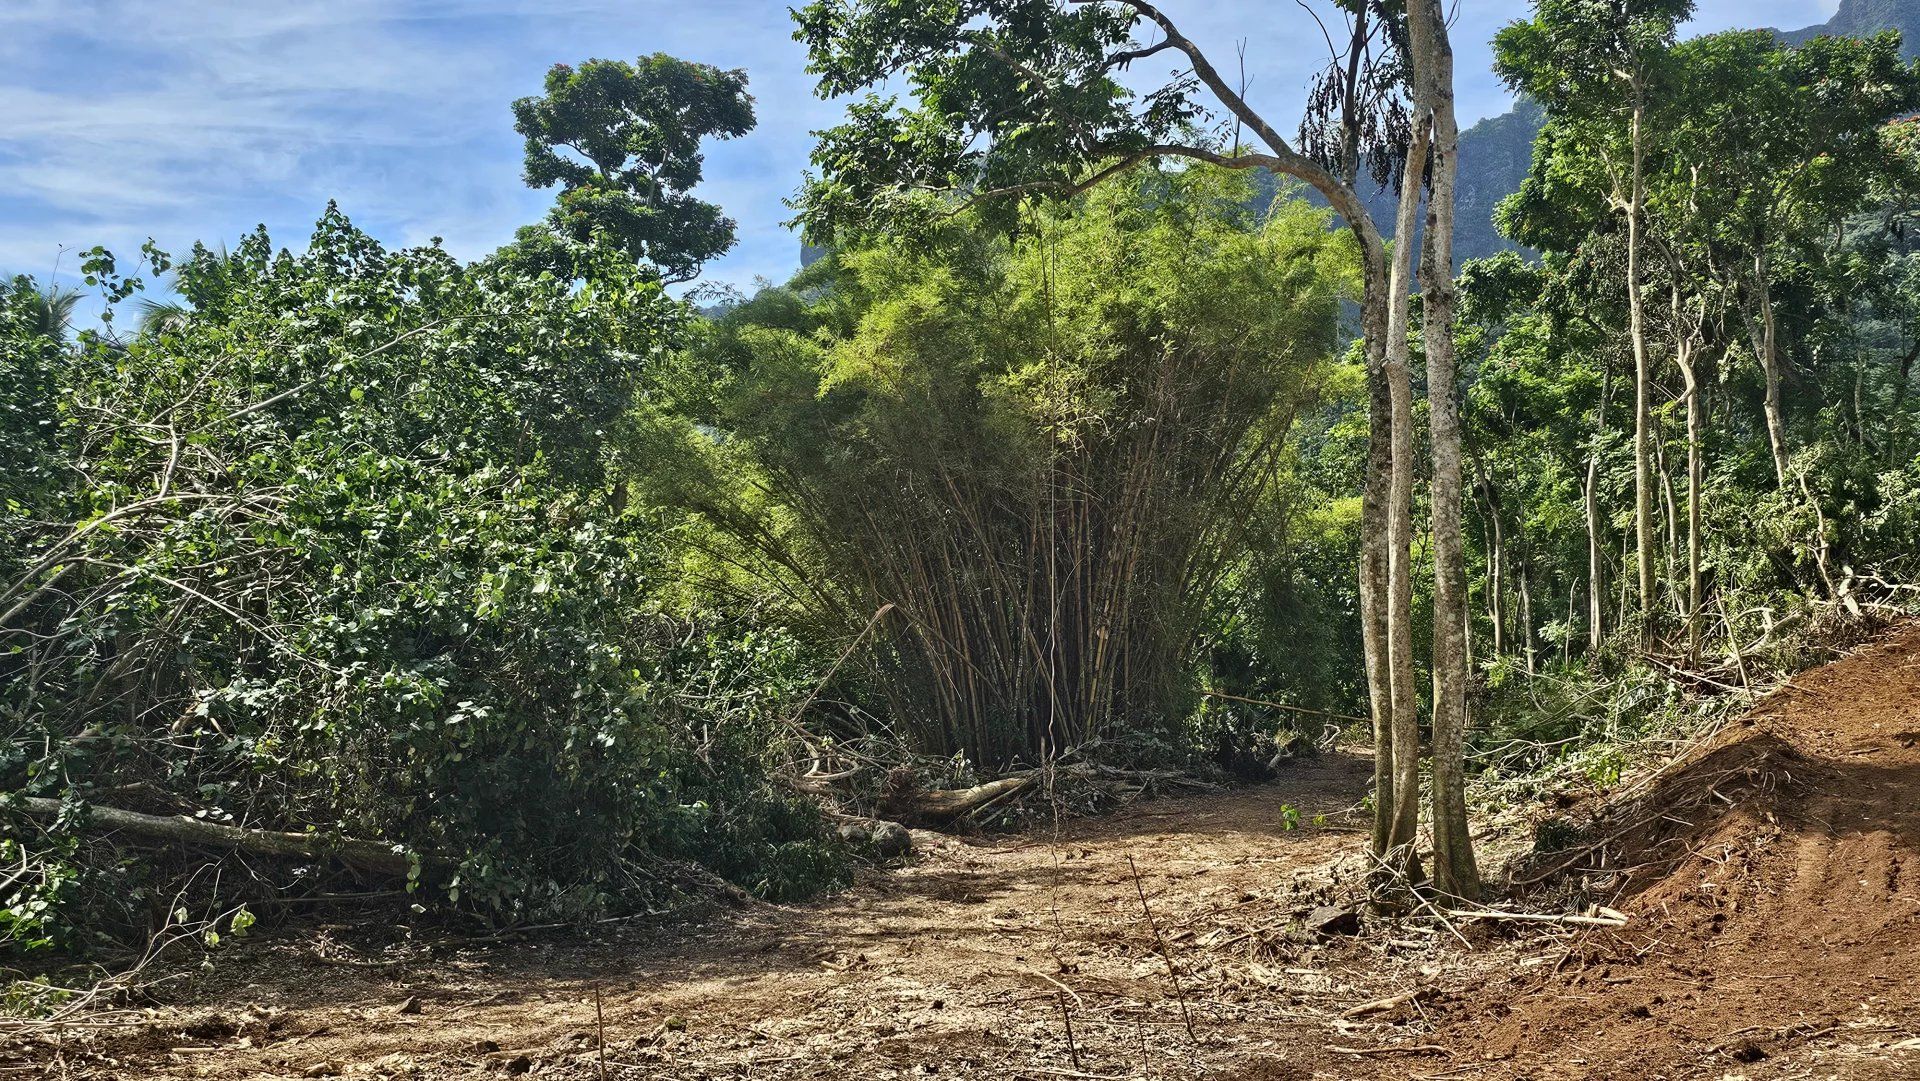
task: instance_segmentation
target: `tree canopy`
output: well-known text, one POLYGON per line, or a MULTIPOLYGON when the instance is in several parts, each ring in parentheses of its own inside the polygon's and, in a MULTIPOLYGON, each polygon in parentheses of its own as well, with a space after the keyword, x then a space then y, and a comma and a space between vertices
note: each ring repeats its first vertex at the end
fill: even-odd
MULTIPOLYGON (((515 128, 526 140, 525 179, 533 187, 562 189, 546 227, 577 244, 598 237, 659 271, 664 280, 677 283, 695 277, 704 263, 733 247, 736 225, 718 207, 691 194, 703 178, 702 142, 708 138, 731 139, 750 132, 756 121, 744 71, 727 71, 657 53, 631 63, 593 58, 577 66, 557 64, 547 73, 544 95, 514 102, 515 128)), ((537 228, 522 234, 522 246, 537 250, 546 239, 537 228)))

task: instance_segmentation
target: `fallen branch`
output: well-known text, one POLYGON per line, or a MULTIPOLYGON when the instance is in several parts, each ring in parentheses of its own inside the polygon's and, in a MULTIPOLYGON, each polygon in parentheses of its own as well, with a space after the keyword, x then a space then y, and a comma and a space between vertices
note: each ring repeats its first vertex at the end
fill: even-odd
MULTIPOLYGON (((317 834, 282 832, 224 825, 184 815, 157 816, 92 804, 86 811, 89 823, 105 830, 119 831, 159 840, 216 848, 239 849, 260 854, 316 860, 330 859, 351 867, 403 876, 410 872, 416 860, 397 845, 317 834)), ((14 804, 28 815, 46 820, 59 816, 63 805, 60 800, 27 796, 14 804)))
POLYGON ((1461 919, 1485 919, 1550 923, 1620 928, 1628 923, 1628 917, 1611 909, 1602 909, 1610 915, 1590 916, 1543 913, 1517 912, 1489 909, 1471 910, 1449 909, 1444 911, 1446 915, 1461 919))
POLYGON ((1341 1016, 1346 1019, 1389 1010, 1411 1003, 1430 993, 1429 988, 1417 988, 1367 1002, 1346 1010, 1341 1016))
POLYGON ((1370 722, 1370 718, 1310 708, 1284 703, 1236 695, 1212 689, 1207 689, 1200 692, 1203 696, 1239 702, 1274 709, 1353 722, 1370 722))
POLYGON ((1197 1034, 1180 980, 1166 940, 1152 914, 1135 861, 1130 853, 1126 857, 1134 885, 1150 930, 1153 934, 1167 968, 1171 984, 1179 1004, 1183 1022, 1190 1039, 1197 1042, 1197 1034))
POLYGON ((1328 1049, 1337 1053, 1364 1056, 1383 1055, 1400 1053, 1417 1054, 1432 1053, 1449 1054, 1446 1048, 1431 1044, 1422 1045, 1386 1046, 1367 1048, 1351 1048, 1328 1044, 1328 1049))

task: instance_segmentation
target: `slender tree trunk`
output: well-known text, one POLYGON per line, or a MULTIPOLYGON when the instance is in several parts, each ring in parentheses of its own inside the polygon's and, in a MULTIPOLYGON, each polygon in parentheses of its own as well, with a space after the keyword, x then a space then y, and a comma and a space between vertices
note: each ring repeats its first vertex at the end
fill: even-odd
POLYGON ((1633 85, 1633 109, 1631 125, 1632 160, 1629 204, 1627 208, 1627 282, 1631 341, 1635 364, 1635 414, 1634 419, 1635 507, 1639 596, 1640 638, 1643 649, 1652 643, 1655 609, 1655 594, 1651 420, 1651 372, 1641 284, 1642 221, 1644 210, 1644 87, 1638 78, 1633 85))
POLYGON ((1622 573, 1619 577, 1619 584, 1617 592, 1616 627, 1625 627, 1629 625, 1630 579, 1624 569, 1633 561, 1635 537, 1631 531, 1622 533, 1621 546, 1621 563, 1622 573))
POLYGON ((1699 645, 1699 623, 1701 611, 1701 587, 1702 445, 1704 424, 1694 342, 1688 341, 1680 344, 1675 357, 1683 379, 1687 432, 1687 503, 1686 602, 1685 622, 1688 662, 1697 661, 1699 645))
POLYGON ((1388 571, 1387 618, 1388 672, 1392 710, 1391 738, 1394 805, 1388 848, 1388 869, 1403 886, 1416 884, 1422 879, 1415 848, 1419 807, 1419 745, 1418 702, 1411 634, 1412 597, 1411 576, 1414 461, 1413 416, 1410 370, 1409 305, 1422 169, 1429 148, 1430 120, 1416 116, 1408 163, 1403 173, 1389 281, 1389 327, 1385 361, 1391 405, 1392 458, 1388 507, 1388 571))
POLYGON ((1763 410, 1778 487, 1784 492, 1789 482, 1790 457, 1788 452, 1781 403, 1781 375, 1778 354, 1777 326, 1770 297, 1770 276, 1763 244, 1755 258, 1755 298, 1759 309, 1755 350, 1764 375, 1765 389, 1763 410))
POLYGON ((1570 663, 1572 634, 1571 630, 1575 623, 1577 616, 1578 589, 1574 582, 1569 581, 1566 617, 1567 633, 1561 636, 1560 665, 1564 670, 1570 663))
POLYGON ((1612 387, 1610 363, 1604 369, 1601 395, 1596 412, 1594 442, 1588 456, 1583 495, 1588 546, 1588 652, 1590 658, 1597 658, 1604 645, 1606 629, 1606 553, 1603 546, 1604 526, 1600 510, 1598 489, 1601 462, 1600 437, 1605 432, 1607 407, 1612 387))
POLYGON ((1685 617, 1684 598, 1679 595, 1681 552, 1679 499, 1674 489, 1669 449, 1663 433, 1656 427, 1655 437, 1657 474, 1659 482, 1665 528, 1665 542, 1662 551, 1665 568, 1665 578, 1674 596, 1673 601, 1676 617, 1685 617))
POLYGON ((1477 901, 1481 885, 1470 836, 1465 796, 1464 759, 1467 717, 1466 570, 1462 532, 1461 429, 1456 392, 1457 362, 1453 323, 1455 300, 1453 254, 1459 134, 1454 104, 1452 51, 1437 0, 1413 0, 1409 5, 1409 40, 1425 106, 1431 110, 1432 136, 1431 190, 1427 225, 1422 241, 1423 339, 1426 347, 1433 471, 1431 499, 1435 583, 1432 678, 1434 884, 1442 895, 1477 901))
POLYGON ((1757 244, 1754 268, 1755 299, 1758 304, 1757 331, 1750 327, 1765 380, 1764 412, 1779 490, 1786 494, 1790 479, 1795 480, 1803 498, 1816 516, 1816 533, 1811 539, 1817 573, 1829 597, 1839 593, 1829 565, 1829 548, 1824 510, 1805 476, 1790 477, 1791 464, 1782 406, 1782 368, 1779 355, 1778 327, 1771 301, 1770 270, 1764 243, 1757 244))
MULTIPOLYGON (((1374 741, 1374 808, 1371 851, 1382 866, 1389 850, 1396 813, 1393 767, 1393 697, 1389 670, 1388 593, 1389 571, 1388 544, 1393 448, 1391 430, 1392 398, 1386 366, 1389 295, 1385 262, 1378 250, 1376 233, 1349 219, 1367 255, 1362 304, 1362 335, 1369 399, 1368 453, 1363 493, 1359 585, 1364 654, 1374 741)), ((1359 85, 1368 34, 1368 10, 1363 6, 1355 14, 1344 79, 1342 102, 1342 149, 1338 179, 1351 190, 1358 184, 1363 117, 1359 85)))
POLYGON ((1920 357, 1920 338, 1913 345, 1901 358, 1892 396, 1892 408, 1889 412, 1886 439, 1888 464, 1897 466, 1905 460, 1903 456, 1907 421, 1905 410, 1913 366, 1920 357))
POLYGON ((1497 658, 1507 654, 1504 596, 1506 585, 1506 551, 1498 501, 1483 476, 1482 486, 1487 495, 1490 531, 1488 605, 1490 622, 1492 655, 1497 658))
POLYGON ((1537 674, 1533 611, 1531 600, 1531 562, 1528 556, 1528 545, 1526 536, 1523 532, 1518 539, 1518 563, 1515 576, 1519 601, 1519 643, 1528 676, 1537 674))
POLYGON ((1391 848, 1396 810, 1393 773, 1392 690, 1389 670, 1387 590, 1388 576, 1388 506, 1392 465, 1392 398, 1385 366, 1386 300, 1383 289, 1369 281, 1363 303, 1363 336, 1367 355, 1369 403, 1368 457, 1362 504, 1362 531, 1359 577, 1363 641, 1374 737, 1374 804, 1372 854, 1383 861, 1391 848))

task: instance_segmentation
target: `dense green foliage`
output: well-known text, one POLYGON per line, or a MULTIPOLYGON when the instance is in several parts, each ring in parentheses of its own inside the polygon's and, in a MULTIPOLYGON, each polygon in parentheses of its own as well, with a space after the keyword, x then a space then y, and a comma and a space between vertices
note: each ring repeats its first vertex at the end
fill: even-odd
MULTIPOLYGON (((1080 757, 1180 763, 1293 726, 1354 719, 1367 700, 1357 580, 1364 482, 1381 479, 1383 403, 1346 335, 1365 243, 1270 177, 1200 165, 1236 140, 1207 127, 1188 76, 1136 94, 1122 72, 1164 46, 1137 42, 1149 16, 1127 4, 997 0, 926 6, 820 0, 795 14, 823 91, 849 95, 903 79, 912 103, 868 95, 822 137, 796 209, 810 235, 833 246, 792 280, 704 315, 664 291, 731 246, 734 224, 697 197, 703 143, 753 126, 745 76, 663 56, 553 68, 543 96, 514 103, 531 185, 561 187, 556 210, 491 257, 463 264, 436 246, 388 251, 330 207, 303 252, 276 250, 264 232, 173 265, 149 244, 138 271, 177 293, 125 326, 144 284, 96 248, 85 264, 109 314, 75 335, 74 300, 20 278, 0 290, 0 947, 6 953, 138 942, 181 910, 333 888, 348 839, 404 856, 410 900, 505 923, 635 909, 691 875, 788 898, 846 879, 850 857, 824 825, 819 765, 866 793, 902 763, 964 775, 1080 757), (314 855, 206 862, 206 849, 95 830, 98 807, 311 836, 314 855)), ((1498 40, 1500 72, 1542 116, 1524 181, 1498 215, 1508 251, 1462 267, 1459 321, 1477 739, 1529 753, 1692 707, 1667 672, 1716 688, 1751 685, 1749 665, 1788 656, 1791 627, 1909 602, 1920 567, 1920 128, 1920 74, 1893 35, 1786 46, 1765 32, 1676 40, 1686 0, 1544 0, 1498 40)), ((1391 610, 1400 630, 1431 624, 1431 575, 1418 566, 1391 610)), ((1382 109, 1406 105, 1390 55, 1379 67, 1382 109)))
POLYGON ((166 906, 162 867, 83 841, 87 802, 388 842, 416 856, 436 895, 498 918, 597 910, 619 892, 640 898, 659 857, 691 856, 776 896, 835 873, 806 811, 788 806, 763 780, 780 713, 811 677, 791 639, 736 622, 689 622, 658 604, 667 538, 647 515, 617 510, 606 460, 641 382, 687 318, 643 269, 607 251, 582 289, 487 262, 464 267, 434 247, 387 252, 330 210, 302 255, 275 252, 259 233, 225 257, 199 251, 176 271, 191 314, 126 342, 89 331, 72 347, 35 334, 8 352, 10 444, 58 424, 58 514, 9 516, 8 547, 34 563, 7 591, 0 689, 6 791, 66 800, 72 811, 34 841, 11 885, 14 945, 77 928, 129 934, 166 906), (49 367, 62 404, 55 415, 43 388, 49 367))
MULTIPOLYGON (((1257 217, 1229 174, 1145 171, 1070 208, 1039 212, 1013 237, 963 217, 926 242, 850 248, 708 323, 662 293, 658 269, 615 244, 579 243, 562 274, 533 269, 522 244, 466 266, 434 247, 389 252, 330 210, 301 254, 275 250, 264 233, 173 265, 149 248, 139 272, 168 275, 179 296, 125 337, 105 328, 67 337, 27 282, 7 295, 7 554, 0 701, 9 841, 8 948, 126 942, 173 920, 185 890, 201 911, 280 889, 327 889, 333 865, 210 878, 188 852, 151 860, 138 837, 100 838, 90 805, 265 829, 386 844, 412 861, 414 895, 498 920, 585 914, 644 902, 695 862, 774 897, 836 881, 847 857, 821 836, 819 811, 778 782, 838 740, 998 767, 1104 743, 1174 761, 1277 723, 1260 709, 1198 706, 1206 686, 1353 708, 1353 685, 1314 670, 1348 649, 1345 575, 1354 545, 1351 501, 1320 507, 1346 468, 1307 467, 1288 442, 1299 418, 1336 445, 1321 405, 1351 397, 1353 373, 1331 365, 1352 256, 1322 213, 1290 200, 1257 217), (829 701, 793 723, 819 697, 822 660, 848 650, 829 701)), ((137 304, 141 283, 95 252, 93 280, 116 305, 137 304)))
MULTIPOLYGON (((1537 103, 1523 98, 1509 112, 1483 120, 1462 133, 1460 153, 1462 168, 1456 253, 1463 260, 1486 257, 1517 246, 1494 225, 1499 201, 1519 190, 1528 173, 1531 145, 1546 120, 1537 103)), ((1908 59, 1920 58, 1920 7, 1901 0, 1842 0, 1832 20, 1792 31, 1777 31, 1778 39, 1797 46, 1822 35, 1868 37, 1893 29, 1902 35, 1901 53, 1908 59)), ((1368 204, 1377 221, 1391 221, 1392 191, 1383 189, 1369 194, 1368 204)))
MULTIPOLYGON (((1630 192, 1632 87, 1614 68, 1572 65, 1595 48, 1580 28, 1549 25, 1590 17, 1576 5, 1543 5, 1535 22, 1501 35, 1502 70, 1547 108, 1530 176, 1501 212, 1510 237, 1545 254, 1536 266, 1507 255, 1465 267, 1466 313, 1482 351, 1468 406, 1478 487, 1479 620, 1496 684, 1515 671, 1566 670, 1580 685, 1649 656, 1655 666, 1705 667, 1716 681, 1743 685, 1825 612, 1902 606, 1910 599, 1920 467, 1911 379, 1920 344, 1913 276, 1914 124, 1894 119, 1920 106, 1920 70, 1902 60, 1899 38, 1821 38, 1791 49, 1764 32, 1731 32, 1674 43, 1663 27, 1635 42, 1645 113, 1642 278, 1652 382, 1655 594, 1642 597, 1635 581, 1632 424, 1633 379, 1623 194, 1630 192), (1624 632, 1651 611, 1653 641, 1624 632)), ((1538 702, 1609 694, 1565 691, 1557 677, 1520 692, 1538 702)), ((1614 724, 1614 716, 1555 707, 1546 713, 1614 724)))
POLYGON ((669 283, 692 279, 705 261, 726 252, 734 243, 735 225, 717 206, 690 195, 704 175, 700 143, 708 137, 727 139, 743 135, 753 127, 754 115, 745 72, 723 70, 657 53, 633 63, 594 59, 575 67, 560 63, 547 72, 545 95, 514 102, 515 129, 525 138, 525 180, 533 187, 561 186, 558 202, 545 224, 522 229, 518 243, 520 257, 558 269, 571 267, 576 247, 599 237, 660 272, 669 283))
POLYGON ((788 599, 809 625, 854 632, 884 603, 894 607, 878 632, 875 686, 917 747, 989 764, 1028 760, 1103 737, 1178 732, 1203 672, 1193 652, 1215 586, 1247 561, 1250 539, 1276 540, 1293 508, 1276 484, 1294 419, 1316 400, 1335 341, 1337 299, 1350 288, 1349 257, 1321 214, 1287 201, 1262 221, 1244 209, 1249 188, 1212 171, 1163 174, 1147 170, 1064 213, 1043 213, 1011 244, 961 222, 935 247, 884 242, 842 252, 725 315, 689 359, 701 388, 718 388, 706 410, 672 428, 691 466, 653 497, 699 512, 711 531, 714 566, 749 567, 760 589, 788 599))
MULTIPOLYGON (((1112 168, 1193 134, 1210 119, 1197 79, 1183 74, 1143 92, 1132 91, 1120 76, 1132 64, 1166 47, 1138 46, 1135 38, 1148 24, 1147 15, 1130 5, 1039 0, 981 0, 925 5, 816 0, 794 14, 822 95, 866 95, 849 106, 845 122, 822 132, 798 206, 809 239, 822 241, 860 230, 912 231, 944 218, 954 194, 1068 193, 1098 166, 1112 168), (907 85, 911 105, 874 89, 896 80, 907 85)), ((1013 213, 1014 201, 982 199, 982 212, 1013 213)), ((1209 147, 1222 142, 1216 132, 1198 138, 1209 147)))

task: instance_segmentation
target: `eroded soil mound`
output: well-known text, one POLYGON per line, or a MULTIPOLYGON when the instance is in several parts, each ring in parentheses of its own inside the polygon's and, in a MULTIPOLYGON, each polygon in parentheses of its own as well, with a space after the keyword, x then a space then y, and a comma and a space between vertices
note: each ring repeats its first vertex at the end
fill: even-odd
POLYGON ((1523 969, 1493 982, 1480 1002, 1460 1002, 1440 1041, 1469 1049, 1495 1077, 1920 1077, 1920 712, 1920 628, 1908 627, 1823 668, 1804 673, 1721 733, 1651 777, 1609 796, 1593 813, 1580 841, 1520 876, 1622 909, 1633 921, 1621 931, 1585 934, 1550 970, 1523 969))

